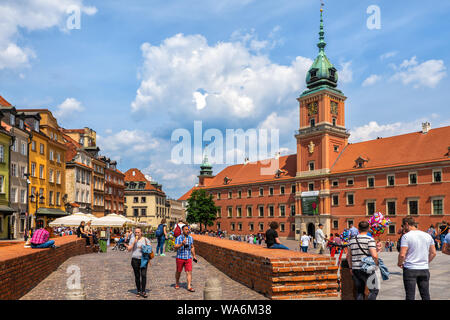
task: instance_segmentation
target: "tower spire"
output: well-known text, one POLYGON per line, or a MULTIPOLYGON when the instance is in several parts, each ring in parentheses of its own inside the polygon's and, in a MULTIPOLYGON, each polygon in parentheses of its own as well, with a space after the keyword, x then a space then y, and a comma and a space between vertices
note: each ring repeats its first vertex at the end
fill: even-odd
POLYGON ((324 33, 323 15, 323 11, 324 3, 325 2, 321 1, 320 16, 320 25, 319 38, 319 42, 317 45, 319 49, 319 52, 324 52, 324 49, 326 45, 326 41, 325 43, 324 38, 325 31, 324 33))

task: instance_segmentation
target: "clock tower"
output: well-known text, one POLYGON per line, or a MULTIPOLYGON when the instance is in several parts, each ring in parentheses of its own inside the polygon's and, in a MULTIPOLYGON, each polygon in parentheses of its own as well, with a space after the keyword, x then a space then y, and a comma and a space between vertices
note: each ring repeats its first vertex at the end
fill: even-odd
POLYGON ((326 44, 324 40, 323 8, 320 12, 320 26, 318 47, 319 53, 307 74, 306 79, 307 88, 298 99, 300 108, 299 129, 295 135, 297 142, 297 175, 298 180, 297 187, 297 204, 301 209, 302 215, 300 220, 301 232, 306 231, 316 230, 320 222, 324 225, 324 232, 329 233, 331 206, 329 173, 333 163, 337 160, 338 156, 347 144, 349 135, 345 127, 345 95, 337 88, 338 74, 336 69, 325 54, 326 44), (314 210, 308 210, 307 204, 313 203, 314 210), (303 215, 312 215, 309 218, 303 215))

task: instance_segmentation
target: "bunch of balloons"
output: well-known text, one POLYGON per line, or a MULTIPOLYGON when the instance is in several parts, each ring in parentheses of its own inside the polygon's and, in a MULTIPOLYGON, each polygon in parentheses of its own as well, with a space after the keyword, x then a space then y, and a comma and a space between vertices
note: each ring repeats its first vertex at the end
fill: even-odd
POLYGON ((385 217, 384 216, 381 212, 376 212, 378 213, 374 213, 374 215, 370 217, 369 222, 368 220, 370 227, 370 233, 369 235, 373 237, 377 237, 384 233, 390 222, 389 218, 385 217))
POLYGON ((347 245, 350 239, 350 231, 348 229, 344 229, 343 233, 340 236, 343 245, 347 245))

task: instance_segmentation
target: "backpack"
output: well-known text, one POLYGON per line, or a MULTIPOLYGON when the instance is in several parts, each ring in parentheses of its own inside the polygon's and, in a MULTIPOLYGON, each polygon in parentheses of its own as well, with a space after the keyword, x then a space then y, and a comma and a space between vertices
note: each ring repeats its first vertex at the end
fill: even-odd
POLYGON ((174 230, 174 237, 177 237, 181 235, 181 229, 179 225, 180 224, 177 224, 174 230))
POLYGON ((155 233, 156 237, 158 237, 158 238, 162 236, 164 233, 163 228, 164 230, 164 225, 162 224, 160 224, 157 229, 155 233))

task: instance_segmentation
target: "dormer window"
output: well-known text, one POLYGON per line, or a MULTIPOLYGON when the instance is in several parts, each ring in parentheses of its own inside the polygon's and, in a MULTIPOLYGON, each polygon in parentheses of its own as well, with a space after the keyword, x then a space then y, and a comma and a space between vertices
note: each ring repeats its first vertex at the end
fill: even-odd
POLYGON ((330 79, 334 81, 335 79, 336 70, 334 68, 330 68, 332 69, 329 69, 330 77, 330 79))
POLYGON ((11 126, 14 126, 15 124, 15 118, 14 114, 10 114, 10 122, 11 126))
POLYGON ((358 168, 363 168, 365 167, 365 163, 369 160, 362 157, 358 157, 355 161, 355 167, 358 168))
POLYGON ((37 132, 39 132, 39 121, 35 121, 34 124, 34 130, 37 132))
POLYGON ((317 69, 312 69, 311 71, 310 69, 310 74, 311 78, 313 78, 317 77, 317 69))

